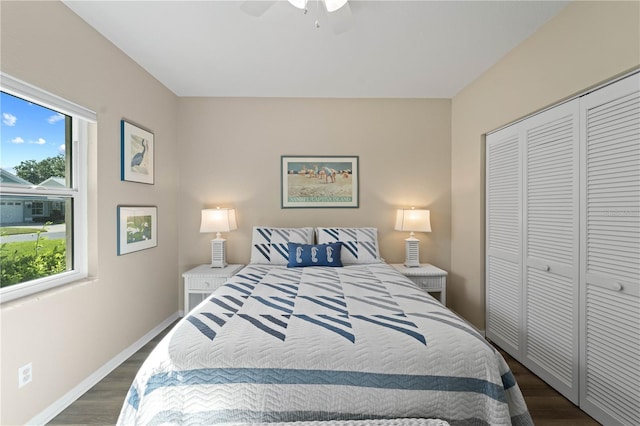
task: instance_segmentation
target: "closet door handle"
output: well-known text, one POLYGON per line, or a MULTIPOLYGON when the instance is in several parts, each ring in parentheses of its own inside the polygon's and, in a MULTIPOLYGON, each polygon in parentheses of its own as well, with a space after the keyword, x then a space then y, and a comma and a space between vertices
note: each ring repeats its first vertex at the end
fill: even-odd
POLYGON ((611 282, 609 283, 594 283, 592 284, 602 288, 603 288, 618 292, 623 290, 624 287, 623 287, 622 283, 618 282, 611 282))
POLYGON ((551 269, 549 265, 544 265, 540 267, 540 269, 546 272, 550 271, 550 269, 551 269))

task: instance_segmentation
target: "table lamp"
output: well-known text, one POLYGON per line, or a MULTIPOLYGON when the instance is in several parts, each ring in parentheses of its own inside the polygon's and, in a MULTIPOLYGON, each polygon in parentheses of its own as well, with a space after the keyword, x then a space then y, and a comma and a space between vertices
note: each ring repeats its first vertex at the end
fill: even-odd
POLYGON ((221 232, 229 232, 237 229, 235 209, 222 208, 218 207, 214 209, 202 209, 200 233, 216 233, 216 238, 211 240, 211 268, 222 268, 227 266, 226 259, 226 240, 221 237, 221 232))
POLYGON ((396 219, 395 230, 400 231, 410 231, 410 236, 405 241, 405 261, 404 265, 408 267, 420 267, 419 250, 419 240, 415 237, 414 232, 431 232, 430 215, 430 210, 410 208, 412 209, 398 209, 396 219))

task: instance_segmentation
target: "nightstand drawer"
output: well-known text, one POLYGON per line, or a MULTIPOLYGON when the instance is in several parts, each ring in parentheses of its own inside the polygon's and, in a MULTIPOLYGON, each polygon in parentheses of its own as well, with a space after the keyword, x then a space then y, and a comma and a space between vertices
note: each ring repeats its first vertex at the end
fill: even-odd
POLYGON ((391 264, 389 265, 404 275, 414 283, 422 290, 430 293, 432 292, 439 293, 439 299, 442 304, 446 306, 446 280, 447 272, 430 264, 422 264, 418 267, 408 267, 402 264, 391 264))
POLYGON ((220 287, 227 283, 231 277, 241 270, 245 266, 240 264, 230 264, 223 268, 212 268, 208 263, 194 268, 182 274, 184 281, 184 315, 188 314, 190 310, 205 299, 212 293, 220 287))
POLYGON ((426 291, 438 291, 442 290, 445 286, 446 281, 446 277, 441 277, 435 276, 431 277, 409 276, 408 278, 412 281, 422 289, 426 291))
POLYGON ((191 277, 186 280, 187 290, 193 290, 212 291, 225 284, 226 280, 225 278, 199 277, 191 277))

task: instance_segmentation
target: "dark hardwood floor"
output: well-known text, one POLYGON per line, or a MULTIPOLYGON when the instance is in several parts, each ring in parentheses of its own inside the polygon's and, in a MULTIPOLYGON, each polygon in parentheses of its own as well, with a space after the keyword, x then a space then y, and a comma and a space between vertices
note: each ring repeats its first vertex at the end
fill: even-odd
MULTIPOLYGON (((165 330, 127 360, 51 421, 48 425, 112 425, 116 422, 125 397, 136 373, 144 360, 159 341, 170 329, 173 325, 165 330)), ((509 365, 520 387, 528 406, 531 415, 536 426, 596 426, 600 424, 589 416, 503 351, 500 351, 509 365)))
POLYGON ((153 339, 73 403, 52 420, 48 425, 115 425, 125 398, 136 374, 143 362, 157 344, 175 324, 175 322, 153 339))
POLYGON ((509 365, 525 399, 530 413, 536 426, 555 426, 559 425, 568 426, 596 426, 600 424, 551 387, 545 382, 535 375, 505 352, 498 348, 509 365))

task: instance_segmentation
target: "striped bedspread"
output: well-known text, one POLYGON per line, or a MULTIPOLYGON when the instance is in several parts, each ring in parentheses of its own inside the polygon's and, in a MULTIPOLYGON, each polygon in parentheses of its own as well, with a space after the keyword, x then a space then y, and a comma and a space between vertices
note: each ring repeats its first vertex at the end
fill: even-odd
POLYGON ((180 321, 158 345, 140 369, 125 400, 118 423, 122 425, 139 424, 230 424, 328 421, 327 422, 400 419, 400 424, 503 425, 533 425, 519 389, 504 359, 470 326, 387 264, 381 263, 337 268, 287 268, 283 266, 249 265, 180 321), (440 423, 409 423, 411 419, 441 419, 440 423))

